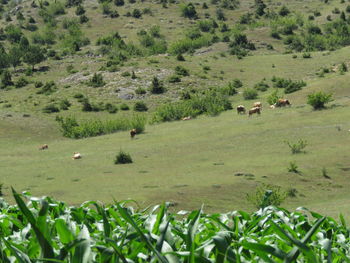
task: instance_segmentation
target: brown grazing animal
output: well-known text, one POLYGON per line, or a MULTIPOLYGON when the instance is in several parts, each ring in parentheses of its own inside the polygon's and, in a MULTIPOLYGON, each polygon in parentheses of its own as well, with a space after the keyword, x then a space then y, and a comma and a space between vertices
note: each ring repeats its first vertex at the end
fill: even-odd
POLYGON ((278 107, 284 107, 288 105, 289 106, 291 106, 291 104, 288 99, 280 99, 276 102, 275 106, 278 107))
POLYGON ((130 129, 130 134, 131 138, 134 138, 137 133, 137 130, 136 129, 132 129, 131 131, 130 129))
POLYGON ((48 149, 48 145, 47 144, 43 144, 43 145, 39 147, 39 150, 43 150, 48 149))
POLYGON ((81 159, 82 157, 80 153, 76 152, 75 151, 72 157, 73 160, 77 159, 81 159))
POLYGON ((244 106, 242 105, 238 105, 240 106, 237 106, 236 110, 237 108, 237 114, 241 114, 241 113, 245 114, 246 112, 246 110, 244 106))
POLYGON ((261 114, 261 110, 260 107, 255 107, 251 109, 250 109, 248 113, 249 114, 249 118, 252 114, 256 113, 260 115, 261 114))
POLYGON ((262 109, 262 103, 260 102, 256 102, 253 104, 253 108, 259 107, 258 108, 262 109))

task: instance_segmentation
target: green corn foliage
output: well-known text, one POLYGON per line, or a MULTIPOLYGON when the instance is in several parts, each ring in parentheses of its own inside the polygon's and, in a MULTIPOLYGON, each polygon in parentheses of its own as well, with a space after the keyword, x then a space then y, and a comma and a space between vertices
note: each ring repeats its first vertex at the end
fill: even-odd
POLYGON ((48 197, 36 198, 26 194, 22 195, 13 190, 16 205, 11 205, 2 200, 0 207, 0 262, 8 263, 13 262, 27 263, 38 262, 78 263, 151 262, 171 263, 176 262, 215 262, 219 263, 238 262, 349 262, 350 246, 350 232, 342 215, 340 215, 340 223, 329 217, 324 217, 303 207, 293 212, 271 206, 261 209, 254 213, 236 211, 220 214, 205 214, 202 209, 190 212, 181 211, 176 214, 169 212, 167 203, 143 210, 136 210, 126 202, 115 203, 107 206, 93 201, 86 202, 79 206, 73 207, 48 197))

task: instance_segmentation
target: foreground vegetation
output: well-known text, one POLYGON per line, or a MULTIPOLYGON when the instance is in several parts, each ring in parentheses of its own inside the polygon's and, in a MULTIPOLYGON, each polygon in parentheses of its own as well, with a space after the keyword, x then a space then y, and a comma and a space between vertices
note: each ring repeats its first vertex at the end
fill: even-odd
POLYGON ((342 215, 340 224, 330 217, 325 217, 301 207, 293 213, 286 210, 269 206, 251 214, 243 211, 237 211, 220 214, 205 214, 202 209, 190 212, 180 211, 176 214, 170 212, 167 204, 141 210, 128 207, 131 201, 114 203, 106 206, 98 202, 88 201, 79 206, 73 207, 47 197, 39 198, 32 197, 27 192, 23 197, 13 190, 17 205, 10 205, 2 200, 0 208, 1 214, 0 258, 3 263, 10 263, 14 260, 25 263, 38 262, 140 262, 190 262, 257 262, 261 261, 270 262, 349 262, 349 231, 342 215), (27 198, 27 204, 22 198, 27 198))

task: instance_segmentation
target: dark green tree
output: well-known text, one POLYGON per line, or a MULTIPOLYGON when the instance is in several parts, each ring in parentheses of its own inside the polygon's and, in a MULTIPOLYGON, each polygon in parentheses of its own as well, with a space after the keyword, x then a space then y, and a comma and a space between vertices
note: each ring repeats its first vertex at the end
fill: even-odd
POLYGON ((0 87, 3 88, 7 88, 5 87, 10 86, 14 84, 12 81, 12 78, 11 73, 7 70, 6 70, 2 73, 1 78, 1 85, 0 87))
POLYGON ((43 51, 39 46, 35 45, 32 45, 28 47, 23 57, 23 61, 32 66, 33 71, 34 70, 34 66, 39 63, 45 60, 46 58, 43 51))
POLYGON ((15 68, 19 65, 21 64, 21 60, 23 55, 23 53, 22 49, 18 46, 12 46, 9 51, 8 58, 8 60, 9 64, 13 66, 13 68, 15 68))
POLYGON ((192 19, 197 19, 198 17, 195 7, 192 3, 188 3, 188 4, 182 7, 182 16, 192 19))
POLYGON ((255 0, 256 14, 258 16, 263 16, 265 13, 266 4, 262 1, 264 0, 255 0))

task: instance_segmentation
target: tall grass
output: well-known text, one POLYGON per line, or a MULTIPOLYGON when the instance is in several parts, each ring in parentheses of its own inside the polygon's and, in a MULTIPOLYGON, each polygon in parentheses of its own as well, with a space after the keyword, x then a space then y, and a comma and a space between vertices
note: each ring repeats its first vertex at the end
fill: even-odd
POLYGON ((56 119, 60 125, 63 136, 76 139, 96 136, 113 133, 118 131, 122 131, 135 128, 137 131, 137 133, 141 133, 145 130, 146 118, 140 115, 135 115, 130 118, 122 118, 110 120, 100 121, 102 120, 86 120, 78 122, 75 117, 67 117, 65 118, 61 117, 57 117, 56 119))
POLYGON ((94 201, 88 201, 79 206, 74 207, 47 197, 35 198, 26 193, 27 203, 23 200, 23 196, 12 190, 17 205, 11 205, 2 200, 0 210, 2 215, 0 219, 0 262, 69 262, 158 262, 162 263, 179 262, 330 262, 349 262, 348 256, 350 252, 349 232, 344 218, 340 215, 341 223, 337 223, 333 218, 327 218, 303 208, 293 212, 270 206, 253 213, 236 211, 220 214, 206 214, 201 210, 187 212, 183 211, 176 214, 170 212, 166 204, 139 211, 118 202, 107 206, 94 201))
POLYGON ((210 90, 204 94, 192 96, 190 99, 182 101, 174 102, 162 105, 157 108, 152 118, 152 122, 161 122, 179 120, 184 117, 188 116, 195 117, 202 114, 206 114, 212 116, 218 115, 221 112, 227 110, 232 109, 232 106, 227 96, 218 90, 210 90))

